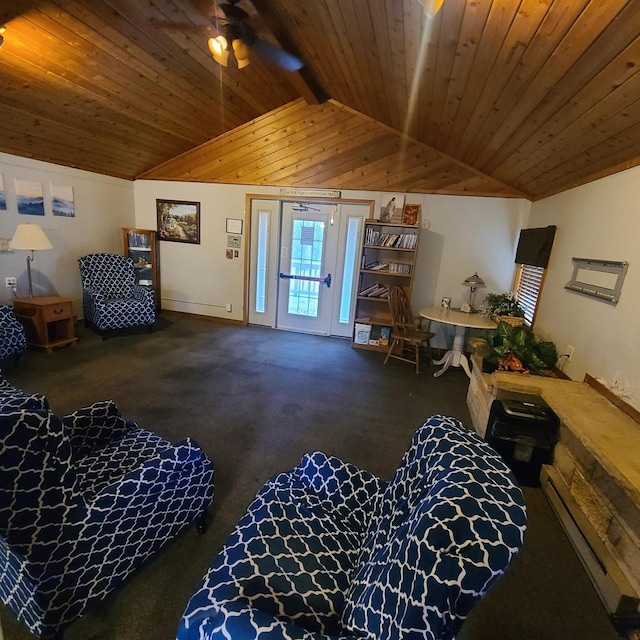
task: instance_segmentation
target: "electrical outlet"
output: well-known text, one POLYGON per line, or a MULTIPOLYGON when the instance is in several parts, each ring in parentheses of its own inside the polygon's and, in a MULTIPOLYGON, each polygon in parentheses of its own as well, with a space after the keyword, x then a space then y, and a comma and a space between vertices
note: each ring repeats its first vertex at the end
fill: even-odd
POLYGON ((5 277, 5 284, 6 288, 13 288, 17 286, 17 281, 16 277, 5 277))
POLYGON ((574 347, 570 345, 568 345, 567 348, 567 362, 571 362, 573 357, 574 351, 574 347))
POLYGON ((227 312, 231 312, 232 310, 232 305, 231 303, 227 303, 226 306, 226 310, 227 312))

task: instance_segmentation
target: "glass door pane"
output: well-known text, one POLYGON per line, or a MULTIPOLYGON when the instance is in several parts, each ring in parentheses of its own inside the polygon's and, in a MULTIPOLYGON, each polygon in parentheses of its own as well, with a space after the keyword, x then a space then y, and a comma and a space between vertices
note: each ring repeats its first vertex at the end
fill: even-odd
MULTIPOLYGON (((291 252, 290 275, 303 276, 318 278, 322 277, 322 263, 325 234, 325 223, 321 221, 294 219, 291 244, 291 252)), ((317 281, 295 279, 290 283, 288 301, 288 313, 315 318, 318 316, 318 309, 319 295, 321 283, 317 281)))

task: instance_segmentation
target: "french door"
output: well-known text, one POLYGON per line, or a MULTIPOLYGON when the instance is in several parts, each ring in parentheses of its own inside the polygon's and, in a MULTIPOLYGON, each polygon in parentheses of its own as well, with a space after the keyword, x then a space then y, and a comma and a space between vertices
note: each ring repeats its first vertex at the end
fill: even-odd
POLYGON ((282 329, 326 335, 351 336, 352 332, 357 264, 364 217, 369 215, 369 206, 362 204, 252 200, 251 219, 250 286, 249 322, 282 329))

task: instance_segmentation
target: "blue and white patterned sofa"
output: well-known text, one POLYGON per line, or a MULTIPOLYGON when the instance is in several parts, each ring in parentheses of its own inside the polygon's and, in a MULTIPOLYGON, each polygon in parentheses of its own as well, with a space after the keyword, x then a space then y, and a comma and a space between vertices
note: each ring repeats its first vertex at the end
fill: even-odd
POLYGON ((54 638, 70 622, 82 614, 91 601, 102 599, 141 564, 189 524, 202 518, 213 496, 213 466, 194 441, 187 439, 174 445, 122 418, 113 401, 99 402, 60 419, 50 411, 45 396, 31 395, 16 389, 0 377, 0 598, 38 638, 54 638))
POLYGON ((78 258, 83 294, 83 312, 85 321, 98 330, 104 338, 107 331, 147 324, 150 332, 155 322, 155 306, 153 290, 136 284, 134 263, 131 258, 115 254, 105 253, 95 253, 78 258))
POLYGON ((262 488, 212 564, 201 585, 188 604, 177 635, 179 640, 243 639, 285 640, 368 639, 452 639, 476 601, 492 586, 521 547, 526 526, 526 514, 522 494, 507 466, 488 445, 453 418, 433 416, 417 431, 392 482, 387 482, 340 460, 316 451, 305 456, 298 467, 270 479, 262 488))
POLYGON ((0 360, 13 356, 17 359, 26 347, 26 336, 24 328, 17 319, 12 307, 8 305, 0 305, 0 360))

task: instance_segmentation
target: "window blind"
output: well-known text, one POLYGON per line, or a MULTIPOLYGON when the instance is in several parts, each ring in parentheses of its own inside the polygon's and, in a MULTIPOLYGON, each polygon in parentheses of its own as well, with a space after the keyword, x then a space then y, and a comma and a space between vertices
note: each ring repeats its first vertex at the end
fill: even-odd
POLYGON ((538 298, 540 291, 545 270, 544 267, 523 264, 519 266, 519 270, 515 293, 517 297, 518 302, 525 312, 525 323, 532 326, 536 311, 538 298))

